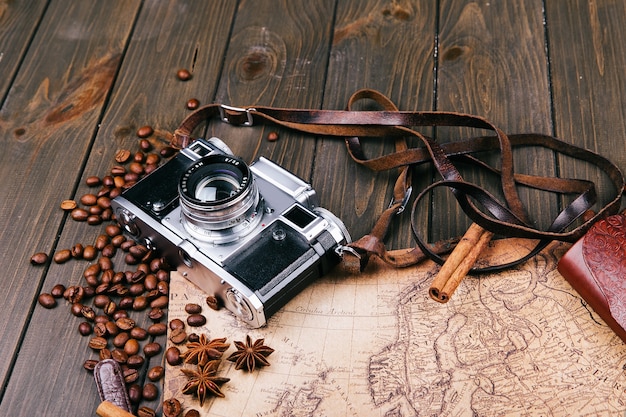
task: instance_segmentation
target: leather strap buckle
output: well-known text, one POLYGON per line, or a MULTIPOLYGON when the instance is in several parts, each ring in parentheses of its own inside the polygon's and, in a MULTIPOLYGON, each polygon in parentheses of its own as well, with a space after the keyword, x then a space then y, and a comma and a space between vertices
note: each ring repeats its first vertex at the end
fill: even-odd
POLYGON ((251 112, 257 110, 254 108, 243 108, 225 105, 221 104, 218 108, 220 117, 222 121, 232 125, 253 126, 253 118, 251 112), (244 114, 247 118, 243 119, 244 114))
MULTIPOLYGON (((395 214, 398 215, 402 213, 405 209, 411 196, 412 192, 412 187, 408 187, 406 191, 404 196, 395 214)), ((391 208, 399 202, 399 201, 392 197, 392 198, 389 204, 388 209, 391 208)))

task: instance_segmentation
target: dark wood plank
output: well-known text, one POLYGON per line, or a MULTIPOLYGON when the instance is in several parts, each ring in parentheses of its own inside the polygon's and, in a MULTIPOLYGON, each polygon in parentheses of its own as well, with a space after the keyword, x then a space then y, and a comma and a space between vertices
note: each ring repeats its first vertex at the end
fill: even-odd
MULTIPOLYGON (((138 150, 138 139, 135 133, 138 127, 147 124, 153 125, 157 133, 149 139, 159 146, 188 112, 184 105, 189 97, 197 97, 202 100, 214 94, 221 65, 219 57, 223 56, 236 3, 225 1, 219 3, 180 1, 173 2, 145 1, 140 9, 121 11, 129 23, 135 23, 106 111, 97 130, 96 121, 92 121, 91 129, 98 132, 76 192, 77 197, 94 189, 88 189, 83 180, 88 175, 105 176, 114 164, 113 156, 118 149, 138 150), (182 67, 189 68, 194 74, 190 81, 182 82, 176 78, 176 71, 182 67), (180 27, 185 28, 185 35, 181 36, 180 27)), ((77 334, 77 325, 84 320, 71 316, 67 303, 63 302, 54 310, 45 310, 39 306, 35 308, 30 325, 25 335, 0 411, 4 415, 92 415, 99 402, 91 374, 81 368, 85 359, 97 359, 97 355, 88 347, 88 339, 77 334), (37 402, 23 403, 23 392, 41 392, 37 402), (32 378, 32 368, 39 369, 41 378, 32 378), (41 349, 42 337, 45 341, 46 349, 41 349)), ((60 265, 52 265, 42 286, 47 291, 58 282, 67 285, 85 285, 81 275, 89 263, 85 261, 75 261, 60 265)), ((103 226, 95 227, 69 220, 59 237, 58 248, 70 247, 75 243, 91 244, 103 230, 103 226)), ((116 28, 111 21, 105 21, 102 28, 96 27, 92 33, 96 37, 116 28)), ((146 328, 149 322, 145 311, 131 314, 140 326, 146 328)), ((114 260, 115 267, 122 271, 132 269, 121 260, 123 256, 121 251, 114 260)), ((58 190, 54 193, 56 210, 61 195, 58 190)), ((157 408, 161 399, 143 404, 157 408)), ((153 363, 144 365, 142 372, 155 365, 156 358, 153 363)), ((89 22, 88 15, 78 21, 85 25, 89 22)), ((129 34, 131 26, 118 32, 129 34)), ((103 13, 94 8, 94 16, 103 13)), ((120 19, 115 14, 110 19, 120 19)), ((143 347, 149 340, 140 343, 143 347)))
MULTIPOLYGON (((626 129, 626 92, 624 88, 624 69, 626 65, 626 46, 623 41, 626 37, 626 29, 622 21, 626 15, 626 6, 623 2, 599 1, 546 2, 546 13, 549 39, 556 135, 567 141, 597 152, 615 162, 622 170, 626 169, 626 153, 624 149, 624 133, 626 129)), ((562 175, 592 179, 599 187, 599 193, 604 203, 615 193, 607 178, 584 162, 560 159, 562 175)))
MULTIPOLYGON (((241 2, 224 64, 224 71, 216 97, 217 102, 241 106, 257 104, 296 108, 320 108, 324 91, 324 76, 327 64, 334 8, 333 0, 315 0, 317 1, 241 2)), ((269 126, 250 129, 229 127, 222 124, 213 125, 211 134, 221 137, 231 148, 234 154, 249 162, 262 155, 310 182, 315 146, 315 138, 269 126), (269 143, 266 139, 267 134, 275 130, 279 131, 279 141, 269 143)))
MULTIPOLYGON (((20 344, 21 333, 30 320, 29 315, 46 269, 35 269, 29 266, 30 255, 37 251, 51 252, 63 215, 58 206, 60 199, 70 196, 79 175, 110 87, 116 74, 137 7, 137 2, 98 3, 94 2, 67 3, 60 1, 50 4, 0 113, 0 127, 3 152, 0 156, 0 176, 10 180, 4 185, 0 211, 0 241, 9 242, 0 255, 6 299, 0 306, 0 317, 11 317, 13 325, 1 327, 0 334, 3 342, 0 349, 5 360, 0 366, 3 393, 7 382, 9 368, 20 344)), ((10 380, 2 405, 4 415, 19 414, 24 390, 13 391, 17 378, 10 380)), ((37 350, 43 341, 54 336, 44 332, 37 337, 37 350)), ((56 352, 41 350, 46 364, 56 352)), ((21 367, 22 377, 37 382, 21 367)), ((20 359, 27 367, 31 359, 27 354, 20 359)), ((45 410, 45 404, 39 404, 40 410, 45 410)))
POLYGON ((43 14, 47 2, 43 0, 15 2, 5 0, 0 2, 0 73, 2 76, 0 79, 0 101, 4 98, 13 79, 19 67, 21 61, 37 28, 39 22, 43 14))
MULTIPOLYGON (((410 2, 393 3, 378 1, 338 2, 333 45, 325 90, 324 109, 343 109, 354 92, 362 88, 371 88, 383 92, 403 110, 431 110, 433 103, 433 50, 437 10, 433 2, 410 2)), ((322 201, 343 220, 355 240, 370 232, 376 218, 389 204, 397 172, 374 173, 352 161, 346 151, 343 141, 339 139, 325 139, 320 142, 317 152, 314 180, 319 187, 322 201)), ((408 211, 393 224, 390 234, 390 247, 404 247, 413 245, 408 226, 408 211)), ((364 141, 367 157, 375 157, 394 151, 393 143, 373 139, 364 141)), ((419 169, 415 175, 424 175, 428 170, 419 169)))
MULTIPOLYGON (((542 5, 540 0, 512 2, 472 2, 445 0, 441 2, 437 84, 437 109, 474 114, 486 118, 507 133, 534 132, 551 133, 550 94, 548 83, 547 59, 545 55, 542 5)), ((449 192, 438 191, 434 196, 432 224, 438 226, 431 231, 432 240, 463 234, 470 222, 458 208, 449 192)), ((521 189, 520 196, 528 209, 529 217, 540 227, 547 227, 558 212, 558 199, 553 195, 521 189)), ((555 167, 552 153, 543 149, 525 149, 516 152, 515 165, 520 172, 554 176, 555 167)), ((437 133, 438 142, 456 141, 461 136, 472 136, 492 133, 468 129, 438 128, 437 133)), ((499 179, 471 172, 461 172, 466 179, 486 187, 498 195, 499 179)), ((499 167, 497 154, 486 159, 499 167)))

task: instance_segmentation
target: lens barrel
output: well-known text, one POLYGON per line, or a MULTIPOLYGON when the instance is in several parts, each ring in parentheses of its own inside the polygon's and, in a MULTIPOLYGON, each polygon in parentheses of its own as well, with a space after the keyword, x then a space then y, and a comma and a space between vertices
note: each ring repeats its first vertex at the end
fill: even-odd
POLYGON ((184 172, 179 181, 179 193, 183 225, 190 234, 198 239, 215 243, 226 243, 244 236, 251 231, 262 216, 257 216, 260 200, 258 191, 248 166, 240 159, 232 156, 220 154, 213 154, 198 160, 184 172))

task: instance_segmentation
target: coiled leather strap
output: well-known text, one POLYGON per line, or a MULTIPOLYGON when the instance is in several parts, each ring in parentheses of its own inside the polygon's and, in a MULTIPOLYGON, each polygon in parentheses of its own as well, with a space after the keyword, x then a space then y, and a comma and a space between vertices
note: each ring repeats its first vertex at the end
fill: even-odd
POLYGON ((392 101, 376 90, 358 90, 350 99, 346 111, 289 109, 266 107, 235 108, 218 104, 206 105, 189 114, 174 133, 172 145, 180 149, 190 144, 192 131, 204 120, 219 117, 229 124, 249 126, 261 123, 271 123, 311 134, 344 138, 348 152, 356 162, 375 171, 398 169, 400 173, 395 184, 392 204, 381 215, 370 233, 350 245, 359 256, 352 260, 362 271, 370 255, 375 255, 397 268, 412 265, 428 257, 441 265, 444 261, 439 255, 453 247, 455 239, 428 244, 421 238, 415 222, 415 211, 420 200, 437 187, 448 187, 467 216, 481 227, 501 236, 534 239, 540 241, 529 254, 511 263, 473 270, 469 273, 492 272, 518 264, 533 256, 552 241, 576 242, 596 221, 619 211, 625 183, 623 174, 617 166, 602 156, 548 135, 536 134, 520 134, 508 136, 489 121, 477 116, 451 112, 423 112, 399 111, 392 101), (592 217, 573 229, 566 232, 567 227, 596 203, 596 191, 592 181, 537 176, 515 173, 513 161, 513 148, 522 146, 542 147, 595 165, 608 176, 615 188, 615 196, 592 217), (388 251, 383 241, 393 218, 404 209, 411 186, 410 167, 431 162, 442 178, 422 190, 414 200, 412 212, 412 229, 417 245, 413 248, 388 251), (519 184, 542 190, 577 196, 554 220, 548 230, 539 230, 532 226, 518 194, 519 184), (455 165, 459 160, 498 173, 505 202, 501 202, 482 187, 464 180, 455 165), (492 131, 492 135, 477 137, 441 144, 413 129, 419 126, 449 126, 478 128, 492 131), (394 153, 370 159, 366 156, 359 137, 380 137, 394 140, 396 148, 394 153), (500 160, 498 171, 476 158, 473 153, 497 150, 500 160), (381 111, 353 111, 353 107, 359 100, 375 100, 381 111), (424 146, 408 147, 406 140, 410 137, 418 138, 424 146))

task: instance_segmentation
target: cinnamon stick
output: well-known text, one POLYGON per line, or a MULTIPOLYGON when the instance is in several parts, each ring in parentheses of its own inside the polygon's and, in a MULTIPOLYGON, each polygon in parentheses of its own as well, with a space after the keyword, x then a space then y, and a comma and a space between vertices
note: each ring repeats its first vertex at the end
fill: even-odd
POLYGON ((429 292, 430 296, 436 301, 443 303, 448 302, 450 298, 462 280, 473 266, 484 248, 486 247, 493 236, 493 233, 486 230, 477 224, 473 223, 468 229, 439 271, 432 283, 429 292))
POLYGON ((109 401, 104 401, 96 408, 96 414, 101 417, 135 417, 134 415, 128 412, 109 401))

